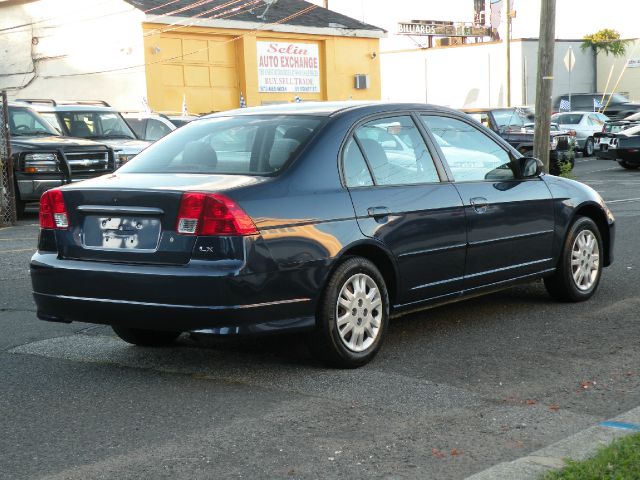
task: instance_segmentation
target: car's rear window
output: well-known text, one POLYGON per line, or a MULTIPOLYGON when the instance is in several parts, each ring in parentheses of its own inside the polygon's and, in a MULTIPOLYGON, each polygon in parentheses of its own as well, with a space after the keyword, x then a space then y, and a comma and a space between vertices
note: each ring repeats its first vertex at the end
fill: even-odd
POLYGON ((221 117, 198 120, 190 123, 157 142, 139 154, 131 161, 119 170, 125 173, 188 173, 268 175, 282 170, 301 150, 321 124, 322 118, 305 116, 260 115, 248 116, 221 117))

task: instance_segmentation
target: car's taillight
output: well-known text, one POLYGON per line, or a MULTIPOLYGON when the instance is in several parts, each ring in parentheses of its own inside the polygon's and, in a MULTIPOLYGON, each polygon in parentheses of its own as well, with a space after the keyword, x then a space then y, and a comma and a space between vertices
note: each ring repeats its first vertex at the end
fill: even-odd
POLYGON ((65 229, 69 227, 69 222, 62 191, 58 189, 52 189, 43 193, 40 200, 40 209, 39 216, 41 229, 65 229))
POLYGON ((258 233, 256 226, 248 215, 231 199, 221 194, 215 194, 195 192, 189 192, 182 195, 176 226, 177 233, 185 235, 199 235, 203 236, 222 235, 250 235, 258 233))

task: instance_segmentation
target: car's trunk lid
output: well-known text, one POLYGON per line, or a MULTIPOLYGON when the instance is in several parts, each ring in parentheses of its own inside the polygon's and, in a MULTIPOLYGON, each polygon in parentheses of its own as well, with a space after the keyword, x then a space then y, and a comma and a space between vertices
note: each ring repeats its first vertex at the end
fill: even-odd
POLYGON ((63 194, 70 225, 67 230, 56 230, 56 240, 58 251, 62 258, 113 262, 179 265, 189 262, 197 240, 195 236, 176 234, 176 223, 182 194, 187 191, 220 192, 254 184, 264 180, 260 177, 224 175, 113 174, 66 187, 63 194))

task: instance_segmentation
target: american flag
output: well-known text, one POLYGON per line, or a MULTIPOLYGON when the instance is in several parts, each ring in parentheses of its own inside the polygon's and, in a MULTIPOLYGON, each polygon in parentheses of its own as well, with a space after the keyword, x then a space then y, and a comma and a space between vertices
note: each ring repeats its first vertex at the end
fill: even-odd
POLYGON ((561 111, 570 111, 571 109, 571 105, 569 101, 564 99, 561 99, 559 107, 560 112, 561 111))
POLYGON ((246 102, 242 92, 240 92, 240 108, 247 108, 246 102))

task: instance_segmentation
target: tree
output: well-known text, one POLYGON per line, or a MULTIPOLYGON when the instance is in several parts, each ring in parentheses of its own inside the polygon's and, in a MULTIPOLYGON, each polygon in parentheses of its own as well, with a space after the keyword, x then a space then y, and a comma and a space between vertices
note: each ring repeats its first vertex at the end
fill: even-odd
POLYGON ((615 57, 620 57, 625 55, 627 46, 630 40, 621 40, 620 35, 616 30, 610 29, 603 29, 593 34, 584 36, 581 48, 583 51, 591 48, 596 55, 601 52, 607 55, 611 54, 615 57))

